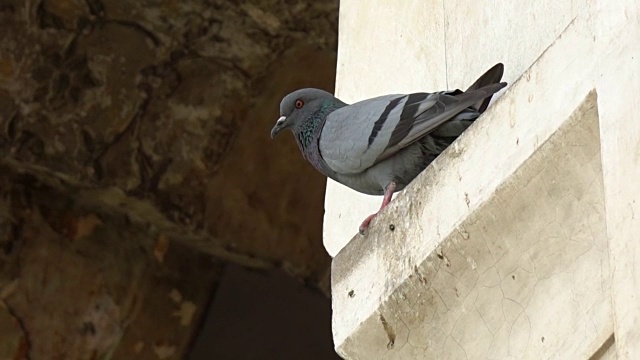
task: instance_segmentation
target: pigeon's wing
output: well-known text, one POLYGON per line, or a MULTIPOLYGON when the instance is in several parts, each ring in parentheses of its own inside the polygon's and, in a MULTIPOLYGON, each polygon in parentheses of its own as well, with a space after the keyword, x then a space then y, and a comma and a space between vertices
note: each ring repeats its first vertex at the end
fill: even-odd
POLYGON ((457 92, 453 96, 445 92, 433 93, 417 93, 406 95, 394 95, 365 100, 337 110, 327 116, 319 141, 320 154, 328 166, 337 173, 348 174, 360 173, 382 160, 396 153, 474 104, 496 92, 507 84, 498 83, 463 93, 457 92))
POLYGON ((361 172, 371 166, 383 148, 379 139, 380 133, 385 134, 393 119, 399 118, 403 107, 407 100, 407 95, 387 95, 358 102, 334 111, 327 116, 319 140, 320 155, 328 166, 335 172, 343 174, 352 174, 361 172))
MULTIPOLYGON (((508 84, 505 83, 492 84, 475 90, 462 93, 452 96, 445 93, 430 94, 426 101, 428 108, 421 103, 417 110, 416 115, 405 118, 401 117, 398 121, 383 152, 379 155, 375 162, 380 161, 394 154, 401 149, 405 147, 434 130, 446 121, 450 120, 458 115, 462 111, 497 92, 508 84)), ((477 117, 477 113, 473 116, 477 117)))

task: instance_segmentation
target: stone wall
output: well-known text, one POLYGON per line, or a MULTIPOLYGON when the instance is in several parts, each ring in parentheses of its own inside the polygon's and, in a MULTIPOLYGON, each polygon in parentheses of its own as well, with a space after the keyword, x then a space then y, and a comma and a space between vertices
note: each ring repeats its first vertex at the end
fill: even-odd
POLYGON ((0 296, 4 304, 0 324, 6 333, 0 347, 0 357, 43 359, 127 358, 146 359, 181 358, 187 350, 224 263, 230 262, 253 268, 282 267, 297 278, 318 285, 324 278, 330 261, 320 243, 325 179, 302 161, 291 138, 272 143, 268 131, 277 117, 279 98, 288 91, 304 85, 334 89, 338 1, 300 3, 272 0, 247 2, 217 1, 177 1, 47 0, 29 1, 5 0, 0 3, 0 141, 0 296))

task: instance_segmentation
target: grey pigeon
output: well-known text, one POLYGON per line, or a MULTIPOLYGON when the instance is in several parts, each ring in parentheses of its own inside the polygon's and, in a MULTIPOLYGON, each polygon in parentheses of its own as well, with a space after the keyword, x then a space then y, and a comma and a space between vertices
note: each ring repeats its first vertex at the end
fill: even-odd
MULTIPOLYGON (((284 129, 291 129, 304 158, 324 175, 359 192, 372 195, 384 195, 380 211, 388 205, 394 192, 402 190, 486 110, 493 95, 508 84, 500 81, 503 74, 503 65, 498 62, 465 91, 458 90, 429 93, 416 93, 405 95, 389 95, 372 98, 349 105, 323 90, 308 88, 295 91, 284 97, 280 105, 280 117, 271 131, 272 138, 284 129)), ((365 218, 359 229, 362 234, 377 213, 365 218)))

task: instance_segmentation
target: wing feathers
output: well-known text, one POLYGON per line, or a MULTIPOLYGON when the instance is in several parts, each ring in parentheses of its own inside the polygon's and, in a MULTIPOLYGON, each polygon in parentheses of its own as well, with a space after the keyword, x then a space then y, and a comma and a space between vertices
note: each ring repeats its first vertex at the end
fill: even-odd
POLYGON ((367 148, 371 147, 372 144, 388 118, 388 117, 392 110, 394 110, 398 105, 406 96, 400 96, 396 98, 391 100, 375 123, 371 132, 369 136, 367 148))
POLYGON ((459 90, 431 93, 417 93, 406 95, 389 95, 362 101, 336 110, 327 116, 319 141, 319 151, 326 164, 334 171, 341 174, 352 174, 359 173, 394 154, 438 128, 436 136, 448 136, 457 137, 465 127, 453 121, 438 129, 449 120, 473 120, 485 109, 492 95, 504 87, 507 83, 494 83, 501 78, 503 70, 502 64, 498 64, 482 75, 465 93, 459 90))
POLYGON ((409 134, 416 120, 416 115, 417 115, 426 108, 430 108, 435 102, 431 101, 426 101, 426 105, 425 102, 429 95, 428 93, 415 93, 409 95, 401 113, 399 120, 392 133, 389 140, 389 144, 397 144, 409 134))
POLYGON ((436 128, 473 104, 493 94, 506 86, 506 83, 499 83, 486 86, 480 89, 470 91, 454 96, 443 94, 432 94, 431 97, 436 97, 432 106, 421 113, 417 114, 413 120, 411 129, 405 135, 402 139, 390 139, 389 143, 382 153, 377 157, 375 163, 380 161, 390 156, 436 128))

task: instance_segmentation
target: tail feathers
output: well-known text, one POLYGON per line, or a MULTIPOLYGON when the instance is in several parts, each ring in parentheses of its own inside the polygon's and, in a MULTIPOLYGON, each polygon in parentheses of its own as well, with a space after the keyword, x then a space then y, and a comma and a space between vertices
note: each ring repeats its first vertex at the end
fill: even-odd
MULTIPOLYGON (((488 70, 475 81, 465 92, 476 90, 492 84, 499 83, 502 78, 504 70, 504 66, 502 63, 498 63, 488 70)), ((492 95, 482 100, 472 106, 480 112, 478 113, 483 113, 487 108, 491 100, 492 95)))
MULTIPOLYGON (((432 133, 432 135, 444 138, 450 138, 455 139, 464 131, 479 117, 482 112, 475 110, 475 106, 473 105, 463 110, 447 121, 438 126, 432 133)), ((480 88, 471 88, 465 92, 460 91, 456 97, 461 102, 465 101, 469 102, 478 100, 476 104, 481 103, 485 110, 492 96, 508 84, 504 82, 498 83, 491 83, 480 88)))

